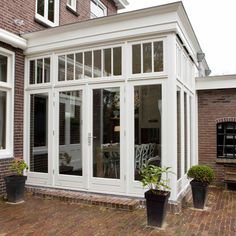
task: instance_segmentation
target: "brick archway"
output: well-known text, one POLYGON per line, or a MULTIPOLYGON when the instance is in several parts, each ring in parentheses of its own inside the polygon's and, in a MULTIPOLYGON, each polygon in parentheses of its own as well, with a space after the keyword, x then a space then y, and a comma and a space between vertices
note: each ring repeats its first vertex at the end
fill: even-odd
POLYGON ((236 122, 236 117, 223 117, 225 118, 220 118, 215 120, 216 125, 217 124, 219 123, 230 122, 236 122))

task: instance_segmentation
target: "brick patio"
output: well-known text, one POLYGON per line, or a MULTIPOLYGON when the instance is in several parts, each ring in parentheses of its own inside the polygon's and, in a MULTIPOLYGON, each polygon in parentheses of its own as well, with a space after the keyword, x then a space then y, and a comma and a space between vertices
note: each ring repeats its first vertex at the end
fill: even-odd
POLYGON ((146 217, 144 209, 139 209, 132 212, 113 209, 108 209, 103 207, 66 203, 56 200, 50 200, 27 196, 26 203, 18 205, 10 205, 0 201, 0 236, 11 235, 17 236, 18 235, 64 235, 80 235, 84 236, 97 235, 152 235, 184 235, 188 236, 193 235, 210 235, 215 236, 219 235, 236 236, 236 191, 224 191, 219 189, 213 188, 210 192, 206 211, 198 211, 194 210, 190 207, 183 209, 182 213, 177 215, 168 213, 167 218, 167 224, 165 230, 160 230, 146 226, 146 217))

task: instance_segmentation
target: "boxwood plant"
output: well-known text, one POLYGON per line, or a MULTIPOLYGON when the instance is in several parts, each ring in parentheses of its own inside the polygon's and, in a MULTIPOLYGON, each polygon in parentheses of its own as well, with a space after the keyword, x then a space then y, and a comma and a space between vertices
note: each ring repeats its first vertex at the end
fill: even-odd
POLYGON ((193 180, 197 182, 201 182, 206 184, 210 184, 214 179, 214 174, 213 169, 207 166, 203 165, 197 165, 193 166, 189 169, 187 174, 188 178, 192 178, 193 180))

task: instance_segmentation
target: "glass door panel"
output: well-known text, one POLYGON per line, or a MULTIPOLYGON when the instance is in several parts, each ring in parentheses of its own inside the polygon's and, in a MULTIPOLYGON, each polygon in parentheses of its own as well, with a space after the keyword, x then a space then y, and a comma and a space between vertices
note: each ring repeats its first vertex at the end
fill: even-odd
POLYGON ((161 163, 161 112, 162 104, 161 85, 145 85, 141 86, 135 86, 134 89, 134 180, 140 180, 140 169, 143 167, 141 166, 150 164, 159 166, 161 163))
POLYGON ((44 93, 40 94, 31 94, 30 99, 30 172, 48 173, 48 95, 47 93, 44 93))
POLYGON ((110 179, 120 179, 120 88, 104 88, 102 89, 94 89, 93 92, 93 137, 89 137, 93 140, 93 177, 105 178, 110 179))
POLYGON ((82 117, 82 93, 81 89, 76 91, 68 91, 59 93, 59 158, 59 174, 68 175, 81 176, 83 175, 82 166, 82 127, 81 123, 82 117))

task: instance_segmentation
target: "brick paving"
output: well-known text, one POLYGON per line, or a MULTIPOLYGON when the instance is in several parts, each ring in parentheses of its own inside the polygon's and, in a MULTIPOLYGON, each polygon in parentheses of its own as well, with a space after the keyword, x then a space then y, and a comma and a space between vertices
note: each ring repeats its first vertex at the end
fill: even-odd
POLYGON ((10 235, 19 236, 37 235, 41 236, 48 235, 59 236, 76 235, 80 236, 105 235, 119 235, 123 236, 130 235, 161 235, 165 236, 174 235, 189 236, 193 235, 200 236, 236 236, 236 191, 228 191, 212 188, 210 192, 206 211, 193 210, 190 206, 183 209, 182 213, 178 214, 174 214, 168 213, 166 223, 166 227, 162 230, 146 226, 146 214, 145 209, 139 209, 131 212, 114 209, 110 209, 98 206, 94 206, 78 204, 67 203, 56 200, 50 200, 28 196, 25 203, 17 205, 11 205, 4 202, 0 202, 0 236, 6 236, 10 235))

